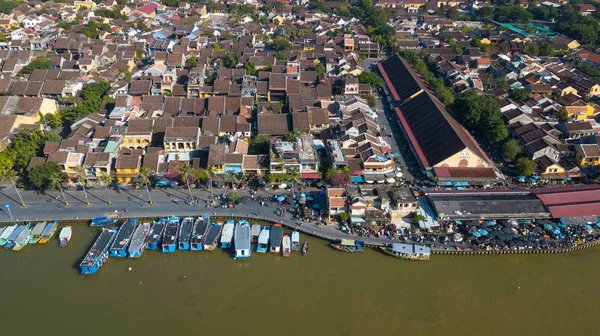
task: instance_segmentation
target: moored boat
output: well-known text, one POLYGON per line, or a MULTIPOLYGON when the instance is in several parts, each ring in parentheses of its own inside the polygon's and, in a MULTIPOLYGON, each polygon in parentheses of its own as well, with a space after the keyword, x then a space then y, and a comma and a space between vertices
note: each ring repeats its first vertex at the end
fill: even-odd
POLYGON ((182 221, 179 233, 178 240, 178 250, 190 250, 190 244, 191 234, 193 229, 194 221, 193 217, 185 217, 182 221))
POLYGON ((146 238, 146 249, 151 250, 157 250, 163 236, 166 224, 166 221, 161 220, 154 223, 151 228, 150 232, 146 238))
POLYGON ((300 249, 300 239, 299 232, 297 231, 293 231, 291 237, 291 247, 293 251, 299 251, 300 249))
POLYGON ((29 243, 33 244, 37 244, 41 238, 41 235, 45 228, 46 224, 46 222, 42 222, 35 225, 32 230, 29 243))
POLYGON ((194 225, 191 236, 190 245, 190 249, 194 251, 199 251, 204 249, 203 242, 204 238, 208 231, 210 226, 210 216, 203 216, 196 219, 194 225))
POLYGON ((15 243, 12 249, 14 251, 18 251, 22 249, 23 247, 29 243, 32 230, 28 225, 19 235, 15 240, 15 243))
POLYGON ((387 244, 379 248, 385 253, 398 258, 409 260, 430 260, 431 250, 429 247, 422 245, 407 244, 399 243, 395 243, 391 244, 387 244))
POLYGON ((91 275, 96 273, 108 258, 109 254, 108 250, 110 245, 114 240, 118 232, 114 229, 104 229, 98 237, 80 264, 81 272, 82 274, 91 275))
POLYGON ((347 239, 342 239, 335 242, 329 245, 338 250, 346 252, 363 252, 364 250, 364 242, 362 241, 347 239))
POLYGON ((146 238, 150 232, 151 227, 150 223, 143 223, 136 228, 131 239, 131 242, 128 248, 128 256, 131 258, 135 258, 140 257, 143 253, 146 247, 146 238))
POLYGON ((71 239, 72 235, 72 229, 70 225, 62 228, 59 234, 59 247, 63 247, 68 245, 71 239))
POLYGON ((130 242, 138 223, 138 219, 129 219, 124 222, 119 229, 115 239, 110 248, 109 251, 111 257, 118 257, 123 258, 127 257, 127 248, 130 242))
POLYGON ((170 217, 167 223, 162 241, 162 252, 174 252, 176 248, 176 241, 178 234, 180 226, 180 217, 170 217))
POLYGON ((8 237, 12 235, 13 232, 17 229, 19 225, 15 224, 12 226, 10 226, 6 227, 0 235, 0 246, 4 246, 7 242, 8 237))
POLYGON ((291 240, 289 235, 285 234, 283 235, 282 244, 282 253, 283 257, 289 258, 291 255, 291 240))
POLYGON ((252 224, 251 229, 251 242, 255 244, 258 243, 258 238, 260 234, 261 230, 261 228, 260 224, 252 224))
POLYGON ((306 241, 303 245, 301 252, 301 253, 303 256, 307 254, 308 250, 308 241, 306 241))
POLYGON ((226 224, 224 225, 221 237, 221 248, 225 249, 227 248, 231 248, 232 246, 233 236, 234 234, 235 224, 233 220, 228 220, 226 224))
POLYGON ((270 226, 264 226, 261 231, 258 238, 257 252, 260 253, 266 253, 269 247, 270 231, 270 226))
POLYGON ((15 244, 15 240, 21 233, 24 229, 30 225, 19 225, 7 238, 4 247, 7 249, 11 249, 13 248, 15 244))
POLYGON ((116 224, 118 221, 119 217, 117 216, 110 216, 112 217, 106 216, 102 216, 100 217, 92 218, 90 224, 91 227, 105 227, 116 224))
POLYGON ((270 244, 269 249, 271 253, 279 253, 281 249, 283 230, 281 224, 276 224, 271 227, 270 238, 270 244))
POLYGON ((54 235, 56 232, 58 227, 58 223, 59 222, 55 221, 51 223, 50 223, 45 226, 44 230, 41 235, 40 239, 38 243, 41 244, 47 243, 54 235))
POLYGON ((244 220, 239 220, 235 227, 234 241, 235 253, 235 258, 249 258, 251 255, 251 228, 248 222, 244 220))
POLYGON ((219 241, 220 236, 223 229, 223 225, 222 224, 217 222, 209 226, 207 233, 205 236, 203 243, 204 250, 208 251, 212 251, 215 250, 219 241))

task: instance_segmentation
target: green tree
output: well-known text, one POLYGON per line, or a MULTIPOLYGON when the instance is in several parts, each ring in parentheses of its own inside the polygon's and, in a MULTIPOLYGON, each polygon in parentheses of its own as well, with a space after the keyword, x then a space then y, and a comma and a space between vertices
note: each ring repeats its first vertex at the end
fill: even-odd
POLYGON ((256 76, 257 73, 256 66, 255 62, 251 60, 248 60, 244 65, 245 70, 247 75, 254 76, 256 76))
POLYGON ((9 150, 9 152, 14 163, 14 168, 17 173, 23 173, 27 167, 32 157, 43 155, 42 151, 47 141, 57 141, 58 139, 57 135, 52 132, 45 132, 38 129, 33 130, 25 130, 17 134, 9 150))
POLYGON ((523 88, 519 88, 519 89, 512 90, 510 93, 510 97, 515 100, 520 101, 518 102, 523 101, 529 97, 531 93, 527 90, 523 88))
POLYGON ((179 172, 180 175, 182 180, 185 181, 187 187, 190 195, 190 199, 193 199, 193 196, 189 181, 193 176, 193 168, 188 164, 190 163, 186 163, 180 167, 179 172))
POLYGON ((342 213, 338 213, 338 217, 339 217, 343 224, 347 223, 348 219, 349 221, 350 215, 346 212, 340 212, 342 213))
POLYGON ((315 72, 317 77, 324 73, 326 69, 324 65, 320 62, 316 62, 313 68, 315 72))
POLYGON ((520 175, 527 176, 531 176, 535 171, 536 167, 536 163, 528 158, 524 157, 522 157, 517 160, 516 166, 520 175))
POLYGON ((522 148, 518 143, 516 140, 509 140, 505 142, 504 142, 502 146, 502 149, 503 153, 508 159, 513 160, 522 152, 522 148))
POLYGON ((207 170, 202 168, 198 168, 193 170, 193 175, 195 179, 201 183, 206 183, 210 178, 209 174, 207 170))
POLYGON ((35 69, 50 69, 52 68, 50 59, 43 57, 39 57, 32 61, 24 67, 18 72, 17 76, 23 76, 27 74, 31 74, 35 69))
POLYGON ((195 68, 198 64, 198 58, 195 56, 193 56, 186 60, 186 67, 190 69, 195 68))
POLYGON ((554 50, 554 49, 550 43, 541 43, 539 47, 539 56, 554 56, 555 51, 554 50))
POLYGON ((145 167, 142 167, 139 172, 139 176, 141 179, 141 184, 145 186, 147 190, 150 205, 153 205, 154 203, 152 200, 149 188, 150 184, 151 184, 150 179, 150 175, 151 173, 149 169, 145 167))
POLYGON ((223 55, 220 60, 223 67, 228 68, 232 68, 236 66, 235 61, 232 57, 228 55, 223 55))
POLYGON ((290 49, 291 48, 291 44, 289 40, 282 36, 278 36, 273 39, 273 40, 269 45, 270 48, 278 51, 290 49))
POLYGON ((108 187, 113 181, 113 177, 107 172, 102 172, 99 177, 100 182, 105 186, 106 193, 107 195, 108 205, 112 207, 113 203, 110 198, 110 193, 108 187))
POLYGON ((370 108, 371 107, 375 107, 377 103, 377 101, 375 97, 371 94, 368 94, 364 96, 370 108))
POLYGON ((16 182, 17 176, 14 170, 10 169, 3 169, 1 170, 0 171, 0 180, 5 181, 9 181, 12 185, 18 196, 22 206, 26 208, 26 206, 16 185, 16 182))
POLYGON ((260 154, 268 154, 269 150, 270 137, 262 135, 259 135, 254 137, 249 140, 249 154, 253 155, 260 154))
POLYGON ((267 16, 265 15, 260 15, 258 19, 258 23, 262 25, 267 25, 269 22, 269 20, 267 16))
POLYGON ((230 192, 229 194, 228 192, 227 199, 231 202, 237 203, 236 202, 241 198, 239 193, 237 192, 230 192))
POLYGON ((373 88, 379 88, 383 86, 383 81, 381 77, 374 73, 372 72, 364 71, 363 70, 358 77, 360 83, 366 83, 370 84, 373 88))
POLYGON ((301 133, 300 129, 294 128, 290 131, 289 131, 286 137, 286 140, 290 142, 295 142, 301 133))
POLYGON ((295 199, 295 185, 298 185, 301 181, 301 177, 299 171, 295 169, 289 169, 286 174, 286 180, 291 183, 291 189, 292 195, 295 199))
POLYGON ((492 81, 492 87, 497 88, 503 89, 507 91, 510 89, 510 86, 507 80, 503 78, 497 78, 492 81))
POLYGON ((55 189, 59 189, 63 198, 63 199, 65 206, 69 206, 70 205, 65 195, 62 187, 63 183, 67 181, 67 177, 65 173, 64 174, 58 165, 56 165, 56 167, 53 166, 49 176, 50 186, 55 189), (55 168, 58 167, 58 170, 55 168))
POLYGON ((78 179, 80 184, 82 187, 84 192, 84 196, 86 200, 86 205, 89 206, 92 204, 89 201, 87 191, 85 185, 87 184, 88 180, 86 170, 84 166, 80 165, 76 167, 76 171, 78 175, 78 179))
POLYGON ((52 187, 52 179, 62 173, 60 166, 54 162, 47 162, 39 166, 32 168, 29 172, 27 176, 29 183, 37 189, 42 191, 48 188, 52 187))
POLYGON ((536 56, 538 56, 540 51, 538 45, 534 42, 530 42, 526 44, 524 52, 529 55, 536 56))
POLYGON ((287 56, 282 52, 276 52, 272 55, 278 60, 287 60, 287 56))
POLYGON ((1 0, 0 3, 0 13, 6 14, 10 14, 14 8, 15 8, 21 4, 21 1, 13 1, 1 0))

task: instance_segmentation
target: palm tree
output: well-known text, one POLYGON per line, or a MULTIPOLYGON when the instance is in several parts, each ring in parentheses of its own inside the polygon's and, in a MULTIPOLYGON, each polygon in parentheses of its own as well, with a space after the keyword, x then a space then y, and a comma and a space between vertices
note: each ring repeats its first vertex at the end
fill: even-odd
POLYGON ((237 173, 233 171, 229 171, 227 177, 226 177, 228 181, 232 183, 232 187, 233 189, 233 185, 237 183, 239 180, 238 174, 237 173))
POLYGON ((108 205, 110 206, 114 205, 113 204, 110 199, 110 194, 108 188, 108 187, 112 182, 113 178, 112 177, 109 173, 105 172, 102 172, 100 175, 99 180, 100 178, 101 183, 105 185, 106 193, 107 193, 108 205))
POLYGON ((209 178, 209 184, 211 196, 211 203, 212 203, 214 198, 213 187, 213 182, 212 177, 214 169, 215 168, 211 165, 207 165, 206 171, 207 171, 209 178))
POLYGON ((66 206, 70 206, 69 202, 68 201, 65 196, 64 192, 62 188, 62 184, 65 180, 66 176, 61 172, 59 172, 50 177, 51 185, 52 189, 53 188, 59 189, 61 193, 66 206))
POLYGON ((86 206, 90 206, 91 204, 89 201, 86 188, 85 187, 86 182, 87 184, 88 179, 87 174, 85 169, 86 168, 81 165, 76 166, 76 171, 78 175, 78 178, 79 182, 83 189, 85 198, 86 200, 86 206))
POLYGON ((193 168, 188 164, 190 163, 185 163, 184 165, 180 167, 179 172, 181 176, 181 178, 185 180, 190 196, 190 199, 193 199, 193 196, 190 185, 189 180, 193 175, 193 168))
POLYGON ((291 182, 291 186, 292 196, 295 197, 294 187, 294 183, 299 184, 301 181, 300 174, 297 170, 293 169, 292 169, 288 171, 287 176, 286 176, 288 181, 291 182))
POLYGON ((150 177, 150 171, 147 167, 142 167, 140 170, 139 175, 140 176, 142 185, 145 185, 146 187, 149 199, 149 204, 153 206, 154 203, 151 198, 150 189, 149 191, 150 180, 149 175, 150 177))
POLYGON ((326 180, 327 179, 330 183, 337 175, 337 170, 333 168, 328 168, 325 173, 326 180))
POLYGON ((26 205, 23 200, 17 187, 15 182, 17 176, 15 171, 11 169, 6 169, 5 171, 1 172, 2 181, 3 180, 10 181, 12 184, 18 196, 21 203, 22 207, 26 207, 26 205))

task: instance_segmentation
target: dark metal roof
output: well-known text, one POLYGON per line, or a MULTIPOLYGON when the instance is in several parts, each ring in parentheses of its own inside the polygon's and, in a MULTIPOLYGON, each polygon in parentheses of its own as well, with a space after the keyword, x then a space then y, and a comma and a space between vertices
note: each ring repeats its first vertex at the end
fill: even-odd
POLYGON ((382 73, 389 87, 391 84, 392 94, 396 100, 403 101, 409 98, 418 92, 423 89, 421 82, 406 61, 396 54, 379 65, 380 71, 383 69, 382 73))

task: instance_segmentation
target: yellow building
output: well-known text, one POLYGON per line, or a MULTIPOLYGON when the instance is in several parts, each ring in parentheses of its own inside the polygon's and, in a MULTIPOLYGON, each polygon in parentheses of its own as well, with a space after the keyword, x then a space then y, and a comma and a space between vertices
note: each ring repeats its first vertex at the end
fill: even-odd
POLYGON ((579 166, 600 166, 600 145, 596 144, 575 144, 576 158, 577 162, 579 166))
POLYGON ((276 16, 272 18, 272 22, 276 24, 276 25, 280 25, 285 22, 285 18, 279 15, 276 16))
POLYGON ((84 1, 74 1, 73 5, 79 9, 82 8, 87 8, 87 9, 96 7, 96 3, 95 3, 91 0, 86 0, 84 1))
POLYGON ((152 133, 153 119, 133 119, 128 122, 128 126, 123 138, 123 142, 121 144, 121 148, 138 149, 143 149, 149 146, 152 140, 152 133))
POLYGON ((77 170, 83 163, 85 154, 80 153, 63 151, 53 151, 48 156, 48 162, 54 162, 60 166, 62 170, 68 177, 70 181, 76 181, 78 178, 78 174, 77 170))
POLYGON ((581 106, 565 106, 560 109, 559 113, 559 117, 564 120, 573 120, 582 121, 591 117, 594 113, 594 108, 589 105, 585 105, 581 106))
POLYGON ((126 183, 130 182, 134 178, 139 176, 140 171, 141 159, 141 155, 129 155, 119 154, 117 156, 115 165, 117 181, 119 183, 126 183))

